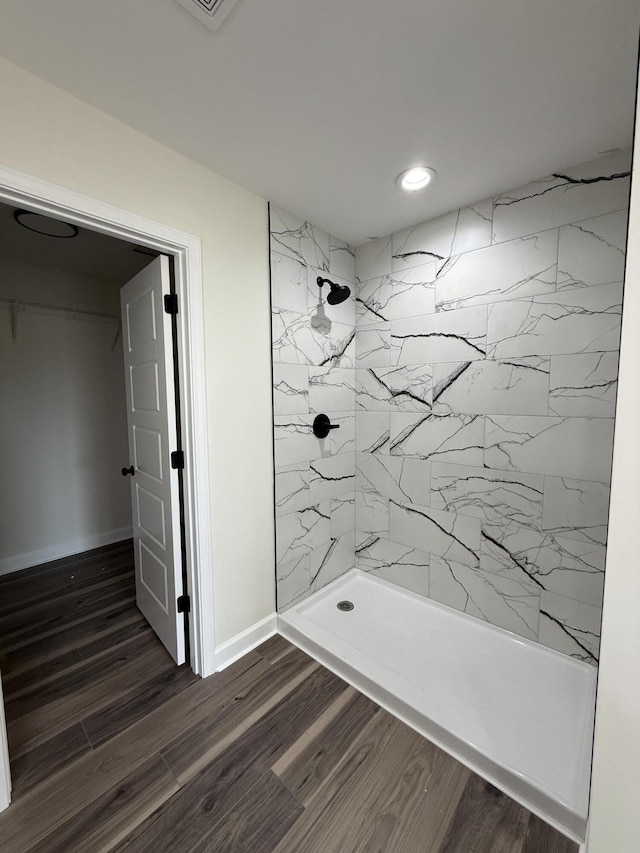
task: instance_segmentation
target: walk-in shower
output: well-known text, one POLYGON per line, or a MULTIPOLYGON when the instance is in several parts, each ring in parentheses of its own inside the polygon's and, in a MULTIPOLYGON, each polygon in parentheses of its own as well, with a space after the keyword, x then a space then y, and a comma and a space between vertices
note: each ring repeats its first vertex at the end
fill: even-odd
POLYGON ((628 203, 630 151, 619 151, 360 246, 357 250, 288 212, 271 208, 278 630, 552 824, 580 841, 586 826, 596 667, 598 663, 628 203), (326 299, 326 327, 314 324, 320 282, 351 291, 353 299, 326 299), (341 427, 317 438, 312 425, 320 414, 341 427))

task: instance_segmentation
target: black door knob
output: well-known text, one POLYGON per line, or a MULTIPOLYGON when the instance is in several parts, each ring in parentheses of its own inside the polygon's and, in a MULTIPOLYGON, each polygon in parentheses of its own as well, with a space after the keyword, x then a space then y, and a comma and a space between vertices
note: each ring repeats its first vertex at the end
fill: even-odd
POLYGON ((129 468, 123 467, 121 470, 122 475, 125 476, 129 475, 134 476, 135 472, 135 468, 132 464, 129 468))

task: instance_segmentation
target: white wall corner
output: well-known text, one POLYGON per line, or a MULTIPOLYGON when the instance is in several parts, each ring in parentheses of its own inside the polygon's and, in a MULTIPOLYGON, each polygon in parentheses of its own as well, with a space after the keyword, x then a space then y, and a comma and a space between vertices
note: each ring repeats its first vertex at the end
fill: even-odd
POLYGON ((215 671, 218 672, 226 668, 275 634, 277 633, 277 614, 274 612, 259 622, 222 644, 217 648, 215 656, 215 671))

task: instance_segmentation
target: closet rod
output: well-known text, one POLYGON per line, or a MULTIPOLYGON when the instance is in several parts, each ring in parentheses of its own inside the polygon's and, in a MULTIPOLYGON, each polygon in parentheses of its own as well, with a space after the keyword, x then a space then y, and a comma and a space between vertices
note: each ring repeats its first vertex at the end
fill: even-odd
POLYGON ((105 319, 120 320, 119 315, 105 312, 101 312, 87 309, 77 308, 50 303, 20 299, 0 294, 0 302, 9 304, 16 307, 29 307, 60 311, 73 314, 98 317, 105 319))

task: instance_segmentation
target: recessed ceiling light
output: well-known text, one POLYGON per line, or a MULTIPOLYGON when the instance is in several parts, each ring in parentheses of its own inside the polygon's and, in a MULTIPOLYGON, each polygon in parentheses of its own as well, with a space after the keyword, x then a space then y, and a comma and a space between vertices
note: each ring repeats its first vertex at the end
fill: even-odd
POLYGON ((400 174, 396 180, 397 185, 402 189, 409 192, 415 192, 423 189, 436 179, 436 173, 432 168, 428 167, 418 166, 406 170, 400 174))
POLYGON ((22 209, 14 211, 14 219, 21 225, 29 230, 45 236, 60 238, 71 238, 78 235, 79 229, 75 225, 44 215, 34 212, 22 209))

